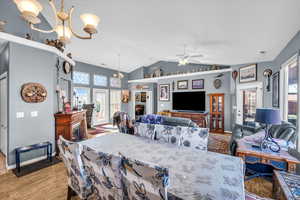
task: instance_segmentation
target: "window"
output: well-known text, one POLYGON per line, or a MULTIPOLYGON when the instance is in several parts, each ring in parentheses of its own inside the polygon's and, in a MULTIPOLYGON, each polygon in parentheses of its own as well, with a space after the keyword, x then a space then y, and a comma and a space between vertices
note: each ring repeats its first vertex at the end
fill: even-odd
POLYGON ((112 118, 114 113, 118 111, 121 111, 121 90, 111 90, 110 93, 110 117, 112 118))
POLYGON ((294 56, 286 62, 283 66, 283 70, 284 74, 283 79, 284 79, 283 84, 283 114, 284 114, 283 118, 288 121, 292 123, 296 126, 297 122, 297 103, 298 99, 297 95, 298 91, 298 71, 297 56, 294 56))
POLYGON ((94 85, 97 86, 102 86, 106 87, 107 85, 107 77, 106 76, 98 75, 94 75, 94 85))
POLYGON ((110 86, 113 87, 117 88, 121 88, 121 79, 117 78, 115 78, 111 77, 110 80, 110 86))
POLYGON ((89 73, 74 71, 73 76, 73 83, 78 84, 89 85, 90 81, 90 78, 89 73))
POLYGON ((73 105, 78 105, 80 107, 84 104, 89 104, 90 102, 90 88, 80 87, 74 87, 73 89, 74 93, 73 98, 73 105))

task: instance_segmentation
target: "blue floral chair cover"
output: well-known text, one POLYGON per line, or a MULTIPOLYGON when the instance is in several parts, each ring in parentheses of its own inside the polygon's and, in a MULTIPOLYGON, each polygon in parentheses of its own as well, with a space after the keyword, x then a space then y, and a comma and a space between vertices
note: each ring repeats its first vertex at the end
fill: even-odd
POLYGON ((167 193, 167 188, 169 184, 169 176, 168 169, 144 163, 136 160, 132 160, 126 157, 122 157, 122 164, 121 171, 122 177, 123 191, 124 199, 137 200, 168 200, 167 193))
POLYGON ((88 176, 92 183, 91 187, 93 194, 93 199, 106 200, 122 200, 122 187, 120 173, 121 157, 107 154, 105 153, 99 152, 87 146, 83 146, 83 150, 81 156, 84 166, 84 168, 88 176))
POLYGON ((181 132, 181 145, 183 146, 190 147, 201 150, 206 151, 207 151, 207 147, 208 141, 209 132, 208 128, 201 128, 183 127, 178 127, 178 131, 181 132))
POLYGON ((156 135, 155 136, 155 140, 157 140, 164 143, 170 143, 178 145, 180 145, 181 134, 180 133, 177 129, 178 128, 174 126, 162 125, 155 125, 155 131, 156 135))
POLYGON ((88 179, 84 171, 82 163, 80 156, 81 147, 82 146, 77 143, 71 142, 67 140, 66 140, 61 136, 60 136, 58 141, 58 145, 60 153, 60 156, 64 163, 67 169, 68 181, 68 186, 82 199, 88 199, 91 194, 91 184, 88 179))
POLYGON ((155 137, 155 125, 153 124, 140 123, 136 123, 135 125, 135 129, 134 134, 138 136, 146 137, 152 139, 156 138, 155 137))

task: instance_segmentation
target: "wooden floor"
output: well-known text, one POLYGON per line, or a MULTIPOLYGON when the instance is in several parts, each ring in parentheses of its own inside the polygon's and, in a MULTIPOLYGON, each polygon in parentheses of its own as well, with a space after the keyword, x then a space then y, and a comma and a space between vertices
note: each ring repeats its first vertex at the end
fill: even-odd
MULTIPOLYGON (((66 200, 67 190, 67 181, 66 170, 62 162, 58 164, 54 165, 25 176, 18 178, 14 175, 11 171, 3 175, 0 175, 0 200, 66 200)), ((261 196, 267 197, 271 197, 272 191, 272 184, 262 179, 254 179, 245 183, 247 190, 257 194, 261 196)), ((73 197, 73 200, 79 200, 79 197, 73 197)))
POLYGON ((7 172, 6 167, 6 158, 4 154, 0 152, 0 175, 1 175, 7 172))

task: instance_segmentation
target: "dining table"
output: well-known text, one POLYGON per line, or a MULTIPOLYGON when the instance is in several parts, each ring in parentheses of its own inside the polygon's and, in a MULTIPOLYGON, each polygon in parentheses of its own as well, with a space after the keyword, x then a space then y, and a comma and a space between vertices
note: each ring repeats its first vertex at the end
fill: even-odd
POLYGON ((133 135, 118 133, 112 133, 83 141, 79 143, 85 145, 99 151, 115 155, 122 155, 130 158, 164 167, 169 169, 169 178, 170 184, 168 188, 168 192, 177 197, 184 200, 245 200, 244 177, 244 165, 241 158, 213 152, 199 150, 187 147, 180 147, 173 144, 166 143, 162 143, 146 138, 133 135))

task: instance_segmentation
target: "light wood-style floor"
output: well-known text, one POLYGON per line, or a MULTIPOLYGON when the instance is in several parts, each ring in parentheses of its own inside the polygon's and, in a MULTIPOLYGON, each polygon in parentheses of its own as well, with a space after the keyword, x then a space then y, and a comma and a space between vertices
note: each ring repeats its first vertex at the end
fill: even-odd
POLYGON ((0 153, 0 175, 1 175, 7 172, 6 167, 6 159, 5 155, 1 152, 0 153))
MULTIPOLYGON (((67 181, 66 170, 63 163, 57 164, 25 176, 18 178, 10 171, 4 175, 0 175, 0 200, 66 200, 67 194, 67 181)), ((253 192, 261 196, 271 197, 272 191, 272 184, 262 179, 254 179, 245 183, 245 184, 248 191, 253 192)), ((73 197, 72 200, 79 200, 79 197, 73 197)))
MULTIPOLYGON (((25 176, 18 178, 14 175, 11 171, 5 174, 0 176, 0 199, 3 200, 65 200, 67 196, 67 178, 65 168, 62 162, 58 164, 54 165, 25 176)), ((72 199, 77 199, 76 197, 72 199)))

